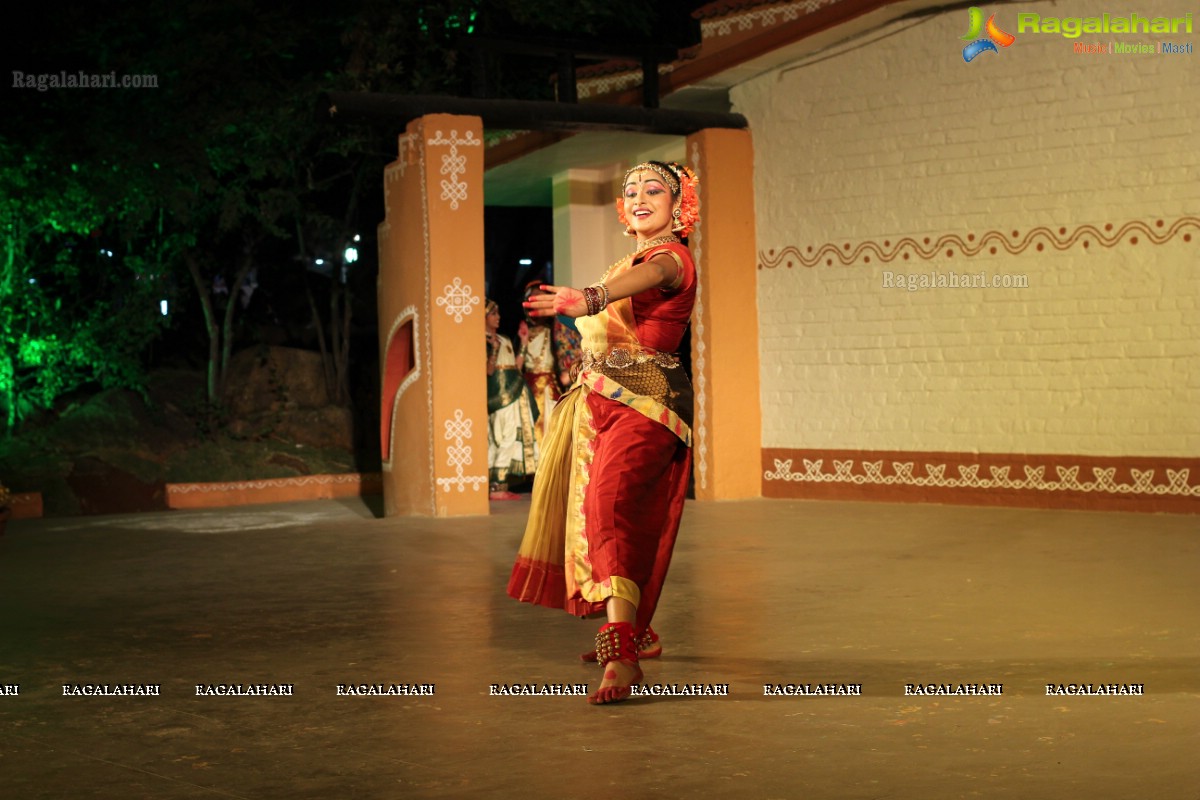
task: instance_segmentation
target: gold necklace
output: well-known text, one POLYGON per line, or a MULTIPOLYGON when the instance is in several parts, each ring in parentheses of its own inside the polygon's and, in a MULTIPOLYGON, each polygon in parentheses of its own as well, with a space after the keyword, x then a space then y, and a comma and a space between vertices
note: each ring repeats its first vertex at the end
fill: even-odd
POLYGON ((679 237, 673 234, 668 234, 638 243, 635 254, 647 249, 661 244, 672 243, 680 243, 681 241, 679 237))
POLYGON ((601 282, 607 281, 612 271, 629 260, 645 250, 662 244, 673 243, 681 243, 681 239, 677 236, 673 234, 668 234, 638 243, 637 247, 634 253, 625 256, 608 267, 601 278, 601 282))

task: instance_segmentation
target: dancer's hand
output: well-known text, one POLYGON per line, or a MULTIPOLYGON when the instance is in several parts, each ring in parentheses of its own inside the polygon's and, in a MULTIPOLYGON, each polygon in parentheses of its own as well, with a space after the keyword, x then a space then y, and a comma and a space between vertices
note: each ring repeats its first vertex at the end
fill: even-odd
POLYGON ((581 317, 587 314, 587 305, 582 291, 569 287, 546 285, 540 285, 540 290, 544 293, 531 296, 523 305, 529 314, 534 317, 551 317, 559 314, 574 318, 581 317))

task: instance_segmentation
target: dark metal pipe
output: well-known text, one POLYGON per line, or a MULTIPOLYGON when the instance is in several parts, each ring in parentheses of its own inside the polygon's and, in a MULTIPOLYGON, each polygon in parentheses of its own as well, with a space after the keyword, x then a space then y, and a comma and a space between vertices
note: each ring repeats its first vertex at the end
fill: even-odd
POLYGON ((485 128, 507 130, 569 131, 621 130, 670 135, 686 135, 708 128, 744 129, 749 125, 744 116, 734 113, 708 112, 589 103, 560 103, 537 101, 341 92, 331 92, 322 96, 321 107, 333 120, 366 122, 402 129, 411 120, 424 115, 439 113, 481 117, 485 128))

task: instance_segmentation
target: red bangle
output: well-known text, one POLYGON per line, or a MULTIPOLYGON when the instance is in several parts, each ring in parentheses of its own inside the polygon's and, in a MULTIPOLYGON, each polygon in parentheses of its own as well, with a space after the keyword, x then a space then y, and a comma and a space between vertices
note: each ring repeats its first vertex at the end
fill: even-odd
POLYGON ((607 286, 602 282, 585 287, 582 291, 587 309, 587 315, 592 316, 598 313, 608 306, 609 298, 609 292, 607 286))

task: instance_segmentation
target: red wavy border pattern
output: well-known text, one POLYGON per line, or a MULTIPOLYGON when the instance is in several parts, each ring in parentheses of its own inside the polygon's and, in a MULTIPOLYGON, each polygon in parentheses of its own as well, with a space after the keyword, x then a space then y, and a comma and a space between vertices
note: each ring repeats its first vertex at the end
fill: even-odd
POLYGON ((1024 232, 991 230, 979 236, 969 232, 965 237, 955 233, 917 238, 909 236, 894 240, 884 239, 881 244, 871 239, 858 243, 810 245, 802 249, 791 244, 780 250, 771 249, 759 252, 759 269, 774 269, 780 267, 850 266, 855 264, 888 263, 896 259, 909 260, 914 257, 928 261, 939 256, 950 258, 957 256, 972 257, 984 252, 995 256, 1001 249, 1014 256, 1034 247, 1038 253, 1050 247, 1061 252, 1077 245, 1087 249, 1094 244, 1108 249, 1122 243, 1137 245, 1145 238, 1151 244, 1161 244, 1178 237, 1189 243, 1194 239, 1188 229, 1200 229, 1200 216, 1183 216, 1169 224, 1161 218, 1151 223, 1139 220, 1128 221, 1119 227, 1110 222, 1102 226, 1083 224, 1070 231, 1065 227, 1038 226, 1024 232))

